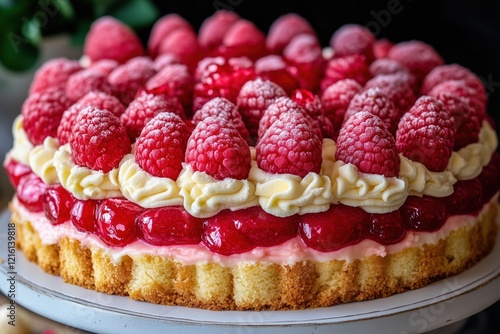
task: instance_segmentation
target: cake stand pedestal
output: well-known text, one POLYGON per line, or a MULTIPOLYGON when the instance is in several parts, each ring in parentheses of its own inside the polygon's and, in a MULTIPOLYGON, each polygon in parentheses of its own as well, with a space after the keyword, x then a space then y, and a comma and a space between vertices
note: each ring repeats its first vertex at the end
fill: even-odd
POLYGON ((15 288, 15 302, 32 311, 45 317, 69 326, 96 333, 190 333, 201 330, 206 334, 239 333, 333 333, 354 333, 358 332, 381 333, 421 333, 456 324, 488 307, 500 299, 500 232, 494 250, 475 266, 457 275, 431 284, 423 288, 406 292, 382 299, 344 304, 326 308, 292 311, 212 311, 173 306, 158 305, 131 300, 127 297, 107 295, 65 283, 61 278, 46 273, 25 258, 21 251, 16 250, 16 261, 12 271, 8 262, 7 225, 11 214, 5 210, 0 217, 0 258, 4 260, 0 265, 0 290, 8 296, 10 289, 15 288))

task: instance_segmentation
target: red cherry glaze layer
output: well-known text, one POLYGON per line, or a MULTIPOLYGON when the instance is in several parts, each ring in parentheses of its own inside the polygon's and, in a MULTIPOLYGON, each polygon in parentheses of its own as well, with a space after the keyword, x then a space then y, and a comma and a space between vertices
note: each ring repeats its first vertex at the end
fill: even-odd
POLYGON ((4 170, 5 170, 11 184, 14 188, 17 188, 19 183, 20 179, 31 172, 31 168, 28 166, 17 161, 13 159, 9 159, 4 165, 4 170))
POLYGON ((72 223, 76 229, 82 232, 96 233, 96 213, 99 201, 95 200, 80 200, 74 199, 70 214, 70 219, 72 223))
POLYGON ((403 239, 407 231, 430 232, 439 230, 451 215, 477 215, 481 208, 500 188, 499 164, 500 156, 494 155, 490 164, 486 166, 480 176, 471 180, 457 181, 453 195, 443 198, 409 196, 399 210, 383 214, 369 214, 360 208, 339 204, 332 204, 328 211, 281 218, 267 213, 259 206, 235 211, 225 210, 213 217, 204 219, 192 217, 182 206, 145 209, 123 198, 113 198, 102 200, 77 200, 59 185, 48 186, 37 176, 31 172, 19 178, 17 190, 17 198, 28 210, 35 212, 44 212, 53 225, 69 221, 80 231, 97 234, 105 244, 115 247, 122 247, 138 239, 146 243, 156 246, 199 244, 218 254, 225 255, 244 253, 256 247, 269 247, 279 245, 297 236, 310 248, 324 252, 334 251, 360 242, 365 239, 370 239, 384 245, 395 244, 403 239))
POLYGON ((213 217, 206 219, 203 224, 202 243, 208 249, 216 253, 224 255, 229 255, 246 252, 254 248, 255 246, 247 236, 241 231, 236 228, 235 222, 231 217, 231 212, 226 210, 213 217))
POLYGON ((43 202, 45 215, 50 222, 54 225, 58 225, 64 223, 70 219, 70 208, 72 207, 73 197, 68 191, 59 184, 58 184, 47 187, 45 191, 43 197, 43 202))
POLYGON ((484 203, 483 200, 483 190, 479 178, 469 180, 457 181, 454 185, 454 193, 444 199, 449 212, 457 215, 475 213, 481 209, 484 203))
POLYGON ((200 242, 203 229, 203 220, 190 215, 184 208, 176 206, 177 207, 166 207, 146 210, 139 215, 136 220, 137 228, 138 238, 149 244, 159 246, 165 246, 179 244, 196 244, 200 242))
POLYGON ((29 173, 24 176, 20 178, 18 186, 16 190, 18 200, 27 208, 31 211, 36 212, 44 212, 43 196, 47 186, 38 176, 33 173, 29 173))
POLYGON ((365 226, 369 223, 369 214, 359 208, 351 207, 341 204, 337 204, 330 207, 326 212, 308 214, 300 217, 299 232, 302 239, 307 246, 314 249, 325 252, 337 250, 346 246, 358 243, 363 239, 364 235, 363 231, 365 226))
POLYGON ((236 211, 230 211, 226 212, 227 219, 233 222, 237 230, 245 234, 245 235, 254 245, 266 247, 278 245, 296 236, 297 235, 298 217, 295 215, 290 217, 280 218, 267 213, 259 207, 252 207, 247 209, 236 211))
POLYGON ((136 240, 137 236, 135 221, 137 215, 139 215, 143 210, 143 208, 127 200, 119 198, 109 198, 100 202, 97 209, 96 218, 96 230, 102 241, 109 246, 122 247, 136 240))
POLYGON ((383 245, 389 245, 394 244, 400 241, 404 238, 406 231, 400 211, 397 210, 392 212, 383 214, 371 214, 371 221, 369 230, 369 234, 367 238, 371 239, 383 245))
POLYGON ((432 232, 440 229, 446 221, 448 215, 445 201, 426 196, 421 197, 413 196, 409 196, 400 210, 403 220, 407 229, 411 230, 432 232))

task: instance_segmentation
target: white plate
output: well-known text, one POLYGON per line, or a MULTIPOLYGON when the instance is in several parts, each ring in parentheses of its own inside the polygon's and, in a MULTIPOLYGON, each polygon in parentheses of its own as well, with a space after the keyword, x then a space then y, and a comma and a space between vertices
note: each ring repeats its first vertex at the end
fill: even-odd
POLYGON ((138 333, 142 331, 149 333, 165 332, 172 333, 188 333, 203 330, 204 334, 243 333, 276 333, 282 330, 287 333, 340 333, 344 332, 395 333, 422 333, 458 322, 486 308, 500 299, 500 233, 494 251, 472 268, 460 274, 431 284, 423 288, 376 300, 338 305, 332 307, 295 311, 214 311, 159 305, 131 300, 127 297, 111 296, 64 283, 61 278, 47 274, 36 265, 30 262, 17 250, 14 274, 10 273, 7 262, 7 225, 10 215, 7 211, 0 215, 0 257, 4 260, 0 267, 1 291, 7 295, 10 285, 4 283, 13 275, 15 279, 16 302, 38 314, 70 326, 97 333, 138 333))

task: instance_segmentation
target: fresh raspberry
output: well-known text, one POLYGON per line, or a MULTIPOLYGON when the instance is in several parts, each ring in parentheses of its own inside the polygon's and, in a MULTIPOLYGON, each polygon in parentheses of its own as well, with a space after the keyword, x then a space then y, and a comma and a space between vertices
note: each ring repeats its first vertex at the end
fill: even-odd
POLYGON ((288 95, 291 94, 294 90, 299 88, 300 84, 296 77, 288 70, 288 66, 281 56, 277 55, 269 55, 258 59, 255 63, 255 70, 257 75, 263 79, 271 81, 283 88, 288 95))
POLYGON ((398 151, 411 160, 421 163, 431 171, 438 172, 444 171, 453 150, 456 129, 455 120, 445 108, 441 102, 430 96, 421 96, 415 103, 413 107, 401 118, 396 135, 396 144, 398 151))
POLYGON ((69 142, 70 135, 73 131, 73 127, 77 117, 80 112, 84 107, 83 105, 77 102, 64 111, 62 115, 61 120, 57 128, 57 136, 59 145, 63 145, 69 142))
POLYGON ((408 77, 408 82, 410 86, 413 90, 416 95, 419 95, 419 87, 416 79, 414 75, 410 73, 408 69, 404 66, 398 62, 392 59, 386 58, 381 58, 376 60, 370 64, 369 69, 371 76, 374 77, 378 75, 393 74, 397 74, 408 77))
POLYGON ((234 126, 241 136, 245 141, 250 142, 250 136, 242 117, 238 110, 237 106, 233 103, 226 99, 221 97, 216 97, 205 104, 202 108, 195 112, 192 119, 195 125, 207 118, 211 116, 215 116, 220 117, 225 119, 234 126))
POLYGON ((375 60, 370 64, 369 69, 371 76, 381 75, 382 74, 392 74, 402 72, 408 73, 408 69, 403 65, 395 60, 387 58, 380 58, 375 60))
POLYGON ((322 52, 322 48, 317 37, 315 35, 307 34, 301 34, 294 37, 288 44, 283 51, 283 56, 289 65, 290 71, 300 83, 300 87, 308 90, 315 91, 320 83, 324 65, 324 60, 322 52))
POLYGON ((361 85, 364 85, 370 77, 368 64, 365 56, 356 54, 339 57, 335 57, 328 61, 325 70, 324 76, 320 84, 321 90, 324 91, 329 86, 341 80, 348 79, 352 79, 356 81, 361 85))
POLYGON ((171 33, 176 30, 193 30, 191 24, 178 14, 172 13, 164 16, 157 20, 153 26, 149 37, 148 44, 148 52, 152 58, 157 58, 160 48, 160 46, 165 38, 171 33))
POLYGON ((164 54, 160 55, 154 59, 154 63, 158 71, 160 71, 163 67, 174 64, 184 64, 178 56, 174 54, 170 53, 166 54, 164 54))
POLYGON ((125 112, 125 108, 115 96, 100 92, 90 92, 68 108, 63 114, 59 125, 57 129, 57 137, 60 145, 66 144, 69 140, 70 135, 73 131, 73 127, 77 116, 82 109, 87 106, 91 106, 100 109, 105 109, 113 113, 116 117, 120 117, 125 112))
POLYGON ((431 46, 421 41, 412 40, 412 41, 401 42, 394 45, 389 51, 387 57, 397 61, 406 67, 415 77, 419 85, 427 74, 434 68, 444 64, 444 61, 437 51, 431 46))
POLYGON ((235 128, 223 118, 212 116, 203 120, 197 124, 190 137, 187 144, 185 160, 196 171, 204 172, 218 180, 222 180, 226 178, 241 179, 247 179, 250 168, 250 163, 251 159, 249 145, 241 136, 235 128))
POLYGON ((125 111, 121 116, 121 120, 126 128, 131 141, 134 142, 139 135, 146 124, 154 117, 161 112, 166 112, 164 111, 172 112, 184 119, 186 118, 182 106, 177 99, 177 98, 164 95, 159 95, 149 94, 143 90, 128 106, 125 111))
POLYGON ((344 79, 336 82, 325 89, 321 96, 321 101, 324 115, 331 121, 337 134, 343 122, 345 113, 353 97, 362 90, 362 86, 356 81, 352 79, 344 79))
POLYGON ((128 105, 135 97, 136 93, 144 86, 147 81, 157 73, 155 65, 149 58, 143 57, 138 57, 132 59, 120 66, 110 73, 108 80, 112 87, 114 93, 124 105, 128 105))
POLYGON ((400 116, 407 112, 415 102, 416 98, 414 93, 409 83, 408 78, 400 73, 394 73, 396 74, 378 75, 371 79, 365 84, 364 89, 365 90, 372 88, 377 88, 390 99, 394 106, 398 111, 400 116))
POLYGON ((92 62, 88 67, 88 69, 91 69, 101 73, 107 76, 115 69, 119 66, 119 64, 116 60, 108 59, 104 59, 94 62, 92 62))
POLYGON ((211 50, 215 49, 221 45, 223 41, 225 35, 229 30, 233 24, 241 18, 233 11, 219 10, 211 16, 205 19, 202 23, 199 30, 198 37, 198 41, 200 46, 205 50, 211 50))
POLYGON ((35 72, 33 80, 30 86, 29 93, 31 94, 44 91, 50 89, 59 89, 64 90, 68 79, 71 75, 83 69, 82 68, 78 61, 64 58, 56 58, 46 62, 35 72))
POLYGON ((118 118, 109 111, 99 109, 92 107, 86 107, 77 115, 69 141, 73 161, 78 165, 87 167, 94 170, 99 170, 106 173, 117 167, 123 156, 131 151, 131 144, 126 132, 125 128, 118 118))
MULTIPOLYGON (((230 61, 220 56, 216 56, 214 57, 205 57, 201 59, 198 63, 194 73, 195 80, 198 82, 203 78, 216 71, 220 65, 221 67, 230 61)), ((249 60, 248 66, 244 66, 245 68, 249 68, 253 67, 253 62, 249 60)))
POLYGON ((187 141, 189 135, 187 127, 183 120, 176 114, 169 112, 161 112, 148 122, 143 129, 135 144, 135 159, 141 168, 153 176, 169 178, 176 180, 182 168, 187 141))
POLYGON ((101 92, 90 92, 84 95, 80 100, 76 101, 84 106, 92 106, 101 109, 105 109, 113 113, 116 117, 120 117, 124 113, 125 109, 124 105, 120 101, 117 97, 101 92))
POLYGON ((391 101, 377 88, 371 88, 355 95, 352 99, 344 116, 344 122, 348 120, 354 114, 361 111, 367 111, 379 117, 386 125, 391 134, 395 135, 400 118, 399 112, 396 109, 391 101))
POLYGON ((251 60, 255 60, 267 54, 265 42, 266 36, 251 22, 245 19, 241 19, 232 24, 231 26, 224 36, 222 44, 219 48, 218 53, 226 58, 239 57, 244 56, 250 58, 251 60))
POLYGON ((481 121, 486 117, 486 102, 487 104, 486 96, 483 97, 480 92, 473 88, 467 85, 465 81, 461 80, 448 80, 440 83, 433 87, 428 93, 429 96, 436 96, 439 94, 444 92, 455 95, 467 100, 467 104, 468 102, 474 108, 475 112, 479 117, 481 121))
POLYGON ((262 137, 257 144, 256 151, 256 157, 258 165, 264 171, 275 174, 284 174, 288 173, 304 177, 310 172, 319 173, 322 161, 322 140, 317 130, 311 125, 306 117, 303 113, 295 112, 288 112, 282 114, 269 128, 262 137))
POLYGON ((299 106, 303 108, 320 129, 323 138, 331 138, 334 134, 334 128, 332 122, 323 114, 321 102, 318 96, 307 90, 303 89, 296 89, 291 95, 292 100, 296 102, 299 106))
POLYGON ((315 35, 315 31, 307 20, 298 14, 293 13, 289 13, 281 16, 274 21, 270 27, 267 35, 266 44, 269 51, 274 54, 281 54, 285 48, 293 38, 301 34, 308 34, 315 35))
POLYGON ((118 20, 108 16, 104 16, 94 21, 86 37, 84 45, 84 55, 88 56, 92 62, 104 59, 110 59, 115 60, 121 64, 135 57, 144 55, 144 50, 140 40, 134 32, 127 26, 118 20))
POLYGON ((71 104, 71 102, 62 90, 48 90, 31 94, 24 102, 22 106, 23 127, 30 141, 33 145, 38 145, 42 144, 45 138, 49 136, 56 138, 57 134, 57 129, 64 112, 71 104))
POLYGON ((67 82, 66 89, 66 94, 71 100, 76 101, 82 97, 87 93, 96 91, 110 94, 112 90, 110 85, 107 80, 107 76, 100 72, 90 69, 86 69, 75 73, 69 77, 67 82))
MULTIPOLYGON (((300 113, 308 119, 309 125, 314 123, 305 110, 289 97, 278 97, 273 101, 265 111, 260 120, 258 129, 257 140, 258 142, 262 138, 266 131, 270 128, 272 124, 280 118, 282 114, 289 113, 300 113)), ((315 129, 318 131, 318 135, 321 133, 319 129, 315 129)))
POLYGON ((237 102, 238 110, 242 116, 248 130, 251 136, 256 136, 257 134, 260 119, 269 105, 278 97, 286 96, 285 91, 278 85, 270 81, 265 81, 258 77, 257 79, 246 82, 242 87, 237 98, 237 102))
POLYGON ((203 64, 204 68, 198 83, 195 84, 194 91, 193 110, 198 110, 208 101, 216 97, 223 97, 236 104, 238 93, 242 87, 246 82, 255 78, 255 73, 253 67, 233 65, 226 59, 218 57, 209 59, 203 64))
POLYGON ((167 94, 165 95, 176 97, 182 105, 186 113, 191 114, 194 79, 187 66, 182 64, 172 64, 164 67, 155 75, 148 80, 145 85, 145 90, 150 93, 157 95, 158 94, 167 94))
POLYGON ((383 38, 375 41, 373 45, 373 52, 376 59, 385 58, 387 57, 389 50, 393 47, 394 43, 387 39, 383 38))
POLYGON ((330 40, 330 45, 333 49, 336 57, 341 57, 354 54, 357 54, 365 56, 368 63, 372 62, 374 59, 373 46, 375 41, 375 37, 369 29, 357 24, 345 24, 334 32, 330 40))
POLYGON ((469 101, 454 94, 444 92, 440 92, 433 97, 442 102, 447 110, 455 120, 456 128, 456 134, 454 140, 454 151, 457 151, 461 148, 469 144, 477 142, 480 129, 482 124, 479 116, 472 105, 466 102, 469 101))
POLYGON ((107 198, 100 202, 96 211, 96 233, 106 245, 114 247, 122 247, 137 240, 137 229, 135 221, 137 216, 141 214, 144 209, 138 205, 123 198, 107 198))
POLYGON ((396 177, 399 173, 399 169, 400 159, 396 147, 395 140, 388 130, 384 122, 378 117, 366 111, 360 111, 349 118, 341 128, 336 142, 337 146, 335 157, 336 160, 341 160, 347 164, 350 163, 356 166, 360 172, 374 174, 380 174, 389 177, 396 177))
POLYGON ((176 29, 167 35, 162 41, 159 50, 159 54, 172 54, 178 56, 190 69, 194 69, 196 65, 200 58, 201 53, 199 48, 196 34, 193 30, 183 29, 176 29))
POLYGON ((484 85, 480 79, 470 70, 458 64, 445 64, 447 65, 436 66, 432 71, 427 74, 422 83, 421 90, 422 95, 428 94, 435 86, 445 81, 454 80, 462 80, 466 85, 475 90, 480 97, 481 100, 486 100, 486 93, 484 85))

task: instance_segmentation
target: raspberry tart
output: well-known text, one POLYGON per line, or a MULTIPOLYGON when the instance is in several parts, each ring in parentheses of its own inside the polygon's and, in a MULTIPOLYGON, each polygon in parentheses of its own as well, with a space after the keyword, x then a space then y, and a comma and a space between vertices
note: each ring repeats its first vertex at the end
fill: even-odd
POLYGON ((322 46, 308 21, 293 13, 277 19, 267 35, 236 14, 221 11, 208 18, 198 32, 179 15, 166 15, 155 24, 147 48, 130 28, 110 17, 102 17, 91 26, 80 61, 59 58, 46 62, 36 73, 28 97, 13 125, 14 145, 5 158, 4 167, 16 192, 9 206, 17 231, 17 247, 43 270, 84 288, 153 303, 218 310, 305 309, 385 297, 431 283, 469 269, 493 249, 497 236, 500 163, 495 126, 486 114, 486 93, 476 74, 457 64, 445 64, 435 48, 421 41, 391 42, 377 39, 366 28, 349 24, 332 33, 329 47, 322 46))

